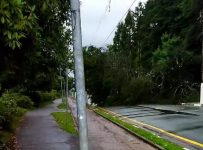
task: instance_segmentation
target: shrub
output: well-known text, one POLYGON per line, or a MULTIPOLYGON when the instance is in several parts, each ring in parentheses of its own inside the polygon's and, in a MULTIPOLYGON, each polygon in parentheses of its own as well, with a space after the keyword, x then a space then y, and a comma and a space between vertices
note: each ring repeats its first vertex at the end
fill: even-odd
POLYGON ((34 103, 32 101, 28 96, 20 95, 18 95, 16 100, 17 106, 22 107, 20 108, 31 109, 32 108, 34 103))
POLYGON ((12 120, 13 122, 14 117, 17 113, 17 106, 16 102, 14 98, 11 94, 7 93, 4 93, 0 99, 0 126, 1 126, 5 129, 10 129, 11 125, 12 120))
POLYGON ((12 87, 14 88, 9 89, 9 93, 25 93, 27 89, 24 87, 17 85, 19 86, 12 87))
POLYGON ((52 101, 57 98, 59 97, 59 95, 57 91, 55 90, 51 90, 50 92, 46 91, 32 91, 28 93, 29 97, 31 98, 34 103, 34 104, 36 107, 40 106, 41 103, 52 101))
POLYGON ((42 101, 41 96, 39 91, 31 91, 28 93, 26 94, 31 98, 34 103, 34 106, 38 106, 42 101))
POLYGON ((59 95, 56 90, 52 90, 49 92, 40 92, 41 101, 43 102, 52 101, 59 97, 59 95))
POLYGON ((33 104, 32 100, 27 96, 23 95, 19 93, 15 93, 7 92, 3 94, 2 97, 3 99, 7 99, 9 101, 8 99, 15 101, 15 102, 19 108, 20 107, 23 108, 28 109, 32 108, 33 104))
POLYGON ((16 117, 20 117, 25 111, 26 110, 21 108, 27 108, 25 109, 32 108, 33 104, 33 103, 29 97, 21 94, 19 93, 14 93, 6 92, 4 93, 3 94, 1 98, 0 96, 0 126, 1 126, 5 129, 9 130, 12 129, 12 123, 16 117))
POLYGON ((132 78, 130 82, 124 87, 122 89, 122 96, 125 100, 124 104, 130 104, 145 103, 151 101, 152 91, 153 87, 153 83, 151 79, 149 77, 143 76, 139 76, 141 77, 133 78, 132 78))
POLYGON ((199 102, 200 98, 200 96, 199 91, 194 91, 192 92, 191 92, 184 98, 183 99, 181 102, 187 103, 194 102, 199 102))

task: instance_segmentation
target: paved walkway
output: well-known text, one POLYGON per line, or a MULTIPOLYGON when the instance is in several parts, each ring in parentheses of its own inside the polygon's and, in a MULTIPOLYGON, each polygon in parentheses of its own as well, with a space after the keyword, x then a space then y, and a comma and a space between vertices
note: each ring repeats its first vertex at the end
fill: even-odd
MULTIPOLYGON (((147 144, 141 140, 134 136, 130 134, 126 131, 110 122, 101 117, 97 115, 93 112, 88 110, 87 113, 88 130, 89 142, 89 150, 155 150, 155 148, 147 144)), ((76 117, 76 113, 77 111, 75 103, 72 99, 69 98, 69 106, 71 107, 74 117, 76 117)))
POLYGON ((23 122, 22 121, 22 125, 17 133, 17 140, 19 147, 20 150, 78 150, 78 137, 75 137, 59 129, 57 125, 50 113, 57 111, 58 111, 56 107, 61 101, 62 100, 55 100, 53 104, 46 106, 48 107, 38 109, 27 113, 23 122))

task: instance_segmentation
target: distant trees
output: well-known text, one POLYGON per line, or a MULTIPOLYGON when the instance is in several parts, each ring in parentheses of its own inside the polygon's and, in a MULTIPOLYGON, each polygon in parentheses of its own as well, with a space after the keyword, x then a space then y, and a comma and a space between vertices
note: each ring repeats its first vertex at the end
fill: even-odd
POLYGON ((94 101, 99 104, 114 105, 125 104, 148 103, 175 103, 187 101, 198 101, 198 94, 199 87, 197 83, 200 83, 201 59, 201 27, 198 19, 200 10, 203 8, 203 4, 201 0, 178 0, 174 1, 168 0, 149 0, 145 5, 141 3, 136 7, 134 11, 130 11, 126 17, 124 22, 119 23, 113 40, 113 44, 108 46, 108 50, 104 51, 94 47, 98 55, 89 55, 91 52, 91 48, 85 51, 85 65, 87 82, 87 88, 89 93, 94 101), (92 59, 98 60, 101 59, 102 63, 98 66, 99 63, 86 63, 92 59), (89 74, 88 64, 90 64, 94 66, 89 74), (98 87, 102 89, 96 90, 95 82, 100 83, 98 87), (91 89, 88 85, 92 84, 91 89), (103 94, 104 88, 105 90, 105 94, 103 94), (96 67, 101 69, 95 69, 96 67), (98 95, 98 90, 100 91, 98 95))

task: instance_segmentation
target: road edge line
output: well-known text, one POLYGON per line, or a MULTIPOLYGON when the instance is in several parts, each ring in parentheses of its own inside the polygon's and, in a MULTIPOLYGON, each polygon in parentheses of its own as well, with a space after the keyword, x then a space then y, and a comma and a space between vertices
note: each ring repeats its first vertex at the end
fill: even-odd
POLYGON ((164 148, 156 144, 155 144, 149 140, 133 132, 124 126, 118 123, 113 121, 108 118, 97 112, 93 109, 92 108, 93 112, 107 120, 116 125, 119 127, 120 127, 128 132, 134 136, 135 136, 144 142, 150 145, 155 148, 159 149, 160 150, 166 150, 164 148))
POLYGON ((190 139, 174 134, 159 128, 145 123, 143 123, 139 121, 130 119, 130 118, 124 116, 111 111, 103 108, 99 107, 101 109, 112 114, 115 114, 117 116, 121 116, 121 117, 137 124, 139 124, 143 126, 144 127, 148 127, 148 129, 159 131, 161 133, 172 137, 180 140, 193 145, 197 146, 201 148, 203 148, 203 144, 196 141, 194 141, 190 139))

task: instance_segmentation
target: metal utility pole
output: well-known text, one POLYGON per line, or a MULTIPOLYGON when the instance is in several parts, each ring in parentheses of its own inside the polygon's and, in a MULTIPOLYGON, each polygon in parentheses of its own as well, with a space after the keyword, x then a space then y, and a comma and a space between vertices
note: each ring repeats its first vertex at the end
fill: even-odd
POLYGON ((200 12, 200 21, 202 29, 201 35, 201 39, 202 51, 202 55, 201 70, 201 82, 200 97, 200 105, 203 105, 203 8, 200 12))
POLYGON ((61 84, 60 82, 61 86, 61 96, 63 100, 63 89, 62 76, 62 72, 60 67, 60 78, 61 84))
POLYGON ((74 57, 75 69, 76 89, 77 109, 78 114, 79 132, 79 136, 80 150, 88 150, 88 144, 87 129, 86 110, 86 98, 85 89, 84 70, 83 56, 82 49, 82 41, 81 28, 80 9, 80 4, 79 0, 71 0, 71 5, 72 23, 72 27, 73 41, 74 57))
POLYGON ((69 93, 68 80, 68 76, 69 72, 68 74, 68 69, 66 69, 66 96, 68 99, 69 93))

